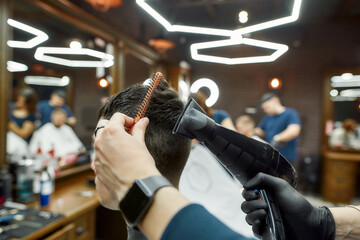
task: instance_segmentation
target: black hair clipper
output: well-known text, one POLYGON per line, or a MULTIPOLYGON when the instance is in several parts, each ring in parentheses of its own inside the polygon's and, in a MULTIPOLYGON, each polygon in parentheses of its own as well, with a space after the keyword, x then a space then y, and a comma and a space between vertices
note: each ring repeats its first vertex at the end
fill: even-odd
MULTIPOLYGON (((283 178, 295 187, 298 177, 295 169, 277 150, 268 144, 253 139, 215 123, 211 118, 207 117, 204 110, 197 104, 195 100, 190 99, 178 120, 172 133, 202 142, 218 159, 223 166, 227 169, 243 184, 260 172, 283 178)), ((260 197, 269 205, 268 214, 268 223, 269 228, 263 236, 263 239, 283 240, 286 239, 285 233, 279 209, 276 202, 266 190, 260 190, 260 197)))

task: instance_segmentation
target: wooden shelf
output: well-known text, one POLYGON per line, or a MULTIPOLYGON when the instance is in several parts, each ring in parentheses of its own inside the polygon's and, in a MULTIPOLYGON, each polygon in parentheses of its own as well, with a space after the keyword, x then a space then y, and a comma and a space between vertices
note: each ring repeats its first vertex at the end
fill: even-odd
MULTIPOLYGON (((63 227, 66 227, 70 224, 75 223, 75 225, 84 224, 86 232, 86 237, 81 239, 94 239, 95 209, 100 205, 95 187, 87 185, 87 180, 94 177, 94 173, 85 170, 85 166, 83 166, 77 170, 77 174, 73 175, 65 180, 56 184, 55 191, 51 196, 50 205, 44 208, 40 207, 38 199, 26 206, 36 209, 49 211, 61 214, 63 214, 65 217, 46 226, 38 230, 27 236, 24 240, 38 239, 50 234, 58 230, 62 230, 63 227)), ((75 239, 80 239, 78 235, 75 239)), ((66 173, 65 176, 71 176, 66 173)))

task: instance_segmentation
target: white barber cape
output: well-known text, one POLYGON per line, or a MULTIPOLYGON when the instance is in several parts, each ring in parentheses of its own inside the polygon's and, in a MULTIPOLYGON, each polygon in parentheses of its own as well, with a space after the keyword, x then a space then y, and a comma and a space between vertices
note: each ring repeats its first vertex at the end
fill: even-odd
POLYGON ((200 144, 195 144, 192 148, 190 155, 180 178, 179 187, 180 192, 184 195, 191 201, 202 205, 220 220, 235 231, 247 237, 254 237, 251 227, 245 220, 245 214, 241 209, 241 205, 244 200, 242 193, 243 188, 239 181, 232 177, 220 164, 212 153, 204 146, 200 144))
POLYGON ((65 124, 60 127, 55 127, 55 125, 51 123, 47 123, 35 132, 32 138, 29 146, 30 152, 35 156, 40 146, 42 153, 47 153, 53 149, 54 149, 56 158, 64 156, 71 153, 78 153, 84 146, 75 133, 71 127, 65 124))

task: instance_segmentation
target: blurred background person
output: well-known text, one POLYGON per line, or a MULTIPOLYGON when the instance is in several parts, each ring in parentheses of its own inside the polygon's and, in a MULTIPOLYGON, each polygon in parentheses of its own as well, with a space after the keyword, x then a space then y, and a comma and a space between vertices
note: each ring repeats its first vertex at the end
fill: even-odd
POLYGON ((269 143, 279 150, 282 155, 294 165, 297 165, 296 161, 298 160, 297 148, 298 144, 298 137, 301 131, 301 125, 299 116, 296 110, 283 106, 277 94, 271 92, 263 95, 260 100, 261 107, 266 115, 261 121, 259 125, 255 130, 255 134, 264 139, 269 143))
POLYGON ((36 106, 38 99, 37 93, 31 87, 26 87, 20 91, 15 103, 11 103, 9 109, 9 117, 7 139, 7 153, 12 155, 25 156, 27 155, 27 146, 30 140, 35 128, 35 121, 36 119, 35 114, 36 110, 36 106))
POLYGON ((332 147, 341 149, 346 148, 360 148, 360 146, 356 146, 358 145, 358 141, 356 141, 356 130, 357 124, 355 120, 351 119, 347 119, 343 121, 342 126, 335 129, 334 130, 331 134, 330 138, 329 139, 329 145, 332 147))
POLYGON ((67 116, 67 124, 73 127, 76 123, 76 119, 73 115, 69 107, 65 104, 66 100, 66 93, 65 91, 61 89, 57 89, 50 95, 50 99, 48 100, 43 100, 38 103, 37 108, 39 113, 40 127, 49 122, 51 122, 51 115, 54 109, 57 108, 61 108, 66 112, 67 116))
POLYGON ((240 133, 248 137, 255 139, 259 141, 263 141, 263 142, 265 141, 256 135, 255 134, 255 125, 256 127, 255 121, 253 118, 248 115, 241 115, 236 119, 235 124, 236 130, 240 133))
POLYGON ((222 125, 223 126, 235 131, 236 130, 232 120, 229 114, 224 110, 216 110, 212 108, 207 106, 205 103, 207 96, 201 91, 197 92, 191 96, 201 107, 205 111, 207 116, 211 118, 217 123, 222 125))
POLYGON ((67 120, 67 114, 65 110, 61 108, 56 108, 51 115, 51 122, 47 123, 39 129, 35 131, 34 135, 30 143, 30 149, 31 153, 35 156, 40 147, 42 153, 48 153, 53 151, 53 157, 58 158, 64 157, 69 154, 74 154, 84 152, 85 148, 72 128, 66 124, 67 120))

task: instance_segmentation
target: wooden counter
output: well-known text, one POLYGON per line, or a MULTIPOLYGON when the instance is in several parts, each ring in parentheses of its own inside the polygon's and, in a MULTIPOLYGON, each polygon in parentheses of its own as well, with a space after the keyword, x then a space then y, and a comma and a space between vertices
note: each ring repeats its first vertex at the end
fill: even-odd
POLYGON ((324 161, 323 171, 322 186, 322 193, 324 200, 336 203, 342 203, 349 204, 352 200, 355 194, 356 188, 356 183, 358 163, 360 162, 360 152, 350 151, 338 151, 329 149, 325 149, 322 153, 324 161))
POLYGON ((67 174, 65 178, 59 179, 56 184, 55 191, 51 196, 50 205, 45 208, 40 208, 38 200, 28 205, 30 207, 59 213, 65 215, 65 217, 46 226, 38 230, 27 236, 23 240, 37 239, 56 240, 63 239, 69 240, 76 239, 94 239, 95 235, 95 210, 99 205, 98 195, 94 186, 89 186, 86 184, 88 179, 94 177, 93 173, 90 169, 88 165, 82 167, 82 169, 72 176, 67 174))

